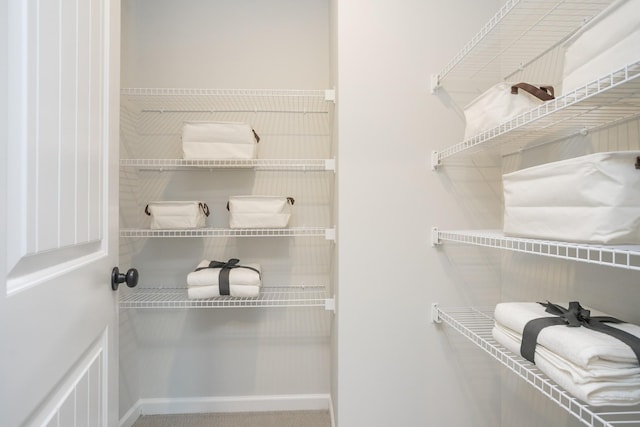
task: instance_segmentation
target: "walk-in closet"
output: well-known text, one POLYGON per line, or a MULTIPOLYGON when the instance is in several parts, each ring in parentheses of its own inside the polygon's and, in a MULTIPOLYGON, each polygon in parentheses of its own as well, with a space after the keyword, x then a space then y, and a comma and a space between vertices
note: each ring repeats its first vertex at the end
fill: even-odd
POLYGON ((134 413, 181 413, 197 408, 210 412, 329 409, 330 359, 330 330, 335 308, 334 289, 336 237, 334 202, 336 166, 334 128, 335 90, 329 77, 329 7, 326 1, 276 2, 140 1, 123 1, 120 175, 120 264, 137 268, 140 279, 136 288, 120 290, 120 408, 133 408, 134 413), (252 159, 196 159, 183 156, 183 123, 212 123, 247 123, 257 135, 256 154, 252 159), (187 277, 203 260, 224 262, 237 258, 240 265, 260 265, 261 286, 258 295, 210 297, 189 294, 187 277), (228 202, 235 196, 289 197, 291 215, 286 226, 231 227, 228 202), (181 230, 151 229, 144 209, 151 201, 193 201, 202 202, 209 212, 204 227, 181 230))
POLYGON ((227 423, 247 423, 266 412, 271 419, 312 420, 338 427, 579 427, 640 427, 640 222, 640 0, 8 0, 0 15, 2 66, 0 127, 7 142, 0 145, 0 207, 3 286, 0 299, 0 425, 9 427, 132 426, 164 422, 200 422, 212 414, 227 423), (251 156, 207 156, 203 145, 231 143, 198 139, 226 129, 241 141, 233 147, 251 156), (499 113, 489 94, 525 103, 499 113), (249 218, 240 207, 252 206, 261 215, 249 218))

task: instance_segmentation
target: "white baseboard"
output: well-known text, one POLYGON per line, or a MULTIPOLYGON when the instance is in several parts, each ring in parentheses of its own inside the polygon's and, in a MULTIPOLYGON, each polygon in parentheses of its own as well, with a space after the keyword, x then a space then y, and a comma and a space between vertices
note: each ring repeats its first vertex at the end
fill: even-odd
MULTIPOLYGON (((182 398, 168 398, 140 399, 120 420, 120 427, 131 427, 140 415, 177 414, 200 413, 245 412, 280 411, 307 410, 332 410, 330 394, 308 394, 306 395, 281 395, 247 396, 204 397, 182 398)), ((331 414, 332 421, 333 425, 333 414, 331 414)))
POLYGON ((134 406, 130 408, 128 412, 119 420, 119 427, 132 427, 136 420, 142 415, 140 401, 138 401, 134 406))

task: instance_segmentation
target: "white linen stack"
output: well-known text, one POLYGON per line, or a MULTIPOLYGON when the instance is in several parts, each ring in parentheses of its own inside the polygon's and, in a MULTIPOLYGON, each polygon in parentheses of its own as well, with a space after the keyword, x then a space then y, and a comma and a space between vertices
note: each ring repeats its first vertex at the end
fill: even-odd
MULTIPOLYGON (((211 261, 207 260, 203 260, 198 265, 195 271, 189 273, 187 277, 188 293, 188 299, 194 299, 211 298, 221 296, 219 279, 222 268, 207 268, 211 261)), ((249 264, 244 264, 240 267, 232 268, 229 272, 229 292, 231 297, 239 297, 254 298, 259 296, 261 284, 261 266, 258 264, 249 264)))
MULTIPOLYGON (((537 367, 560 386, 579 399, 593 406, 612 405, 631 405, 640 404, 640 367, 636 356, 630 347, 618 339, 602 332, 592 330, 585 327, 568 327, 564 325, 554 325, 542 329, 537 338, 534 360, 537 367)), ((524 327, 530 320, 546 317, 558 317, 547 312, 541 304, 530 302, 509 302, 497 304, 494 315, 495 323, 492 333, 495 340, 514 353, 519 354, 524 327)), ((628 323, 606 323, 611 327, 623 330, 640 338, 640 326, 628 323)), ((591 310, 591 316, 609 316, 605 313, 591 310)), ((569 304, 558 304, 567 308, 569 304)))

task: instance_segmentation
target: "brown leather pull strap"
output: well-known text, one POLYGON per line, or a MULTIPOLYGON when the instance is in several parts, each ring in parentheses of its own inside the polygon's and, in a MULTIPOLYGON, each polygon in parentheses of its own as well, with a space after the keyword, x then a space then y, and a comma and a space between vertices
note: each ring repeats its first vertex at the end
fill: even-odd
POLYGON ((527 83, 521 82, 511 86, 511 94, 518 94, 518 89, 522 89, 534 96, 543 101, 547 101, 555 99, 554 94, 554 90, 553 86, 543 86, 537 87, 527 83))

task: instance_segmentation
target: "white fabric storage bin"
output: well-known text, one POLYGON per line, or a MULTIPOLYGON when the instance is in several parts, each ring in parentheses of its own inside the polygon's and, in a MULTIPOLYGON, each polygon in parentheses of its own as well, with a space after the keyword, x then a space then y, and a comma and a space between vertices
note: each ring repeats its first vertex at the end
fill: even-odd
POLYGON ((205 226, 206 218, 209 214, 209 209, 206 203, 199 201, 155 201, 149 203, 145 209, 145 213, 151 217, 150 229, 178 229, 201 228, 205 226))
POLYGON ((183 159, 256 159, 256 145, 259 140, 258 136, 248 124, 240 122, 184 122, 182 132, 183 159))
POLYGON ((608 244, 640 244, 640 170, 636 169, 640 151, 624 151, 599 153, 541 165, 503 175, 504 203, 504 231, 507 236, 525 237, 563 241, 608 244))
POLYGON ((554 89, 550 86, 535 86, 525 83, 503 82, 493 86, 468 104, 464 109, 466 123, 464 141, 485 131, 491 129, 541 105, 545 102, 554 98, 554 89))
POLYGON ((290 197, 268 196, 234 196, 230 198, 227 206, 230 214, 229 223, 231 228, 283 228, 287 226, 291 215, 291 206, 295 203, 294 199, 290 197))
POLYGON ((565 43, 565 53, 562 90, 565 94, 574 90, 625 66, 640 60, 640 0, 617 0, 595 17, 565 43))

